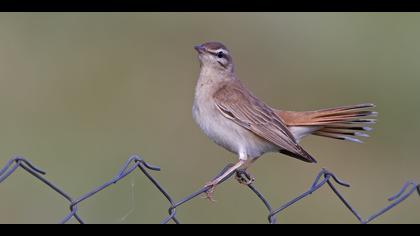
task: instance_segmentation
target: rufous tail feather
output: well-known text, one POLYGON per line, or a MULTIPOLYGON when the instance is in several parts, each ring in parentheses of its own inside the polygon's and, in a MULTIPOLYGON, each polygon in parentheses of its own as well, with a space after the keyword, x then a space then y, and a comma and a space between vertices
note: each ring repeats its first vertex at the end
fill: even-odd
POLYGON ((369 137, 369 135, 364 132, 372 131, 372 128, 368 126, 377 122, 375 118, 379 113, 370 110, 376 106, 369 103, 367 104, 361 104, 313 111, 300 112, 275 110, 276 114, 284 121, 287 126, 292 127, 319 127, 316 129, 307 129, 311 131, 307 135, 311 134, 331 138, 355 142, 361 143, 362 141, 355 137, 369 137))

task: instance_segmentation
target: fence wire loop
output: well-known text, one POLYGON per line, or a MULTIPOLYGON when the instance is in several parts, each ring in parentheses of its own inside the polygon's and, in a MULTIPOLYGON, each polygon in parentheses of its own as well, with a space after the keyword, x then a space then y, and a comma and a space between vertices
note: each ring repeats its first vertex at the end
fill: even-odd
POLYGON ((408 195, 409 195, 413 192, 417 190, 417 191, 420 197, 420 184, 418 187, 414 181, 409 181, 407 182, 406 182, 400 191, 393 196, 388 199, 390 201, 397 201, 402 198, 403 198, 408 195), (412 187, 411 188, 411 189, 408 188, 412 187))
POLYGON ((32 164, 32 163, 21 157, 12 157, 8 162, 0 171, 0 183, 1 183, 18 169, 18 167, 22 167, 24 166, 34 172, 43 175, 47 174, 46 173, 32 164))
MULTIPOLYGON (((139 170, 167 200, 169 204, 168 214, 160 223, 165 224, 172 222, 176 224, 181 224, 177 217, 177 209, 183 205, 189 202, 210 190, 211 187, 204 187, 188 195, 177 202, 173 201, 172 197, 149 171, 161 171, 160 167, 148 163, 139 155, 132 155, 125 163, 117 174, 113 178, 96 188, 88 192, 77 198, 73 198, 56 185, 45 178, 46 172, 37 167, 23 157, 18 156, 10 159, 3 168, 0 169, 0 183, 4 182, 7 178, 11 176, 17 169, 21 168, 43 183, 69 202, 69 213, 59 222, 63 224, 67 223, 74 218, 80 225, 85 223, 78 214, 79 205, 89 199, 125 178, 136 170, 139 170)), ((337 189, 336 185, 349 188, 349 184, 339 178, 332 172, 323 168, 316 177, 310 188, 305 192, 293 199, 278 208, 273 208, 271 204, 255 186, 253 182, 253 177, 245 171, 239 170, 231 174, 221 181, 220 184, 228 180, 234 175, 245 180, 250 184, 246 185, 264 205, 268 212, 268 222, 274 225, 277 221, 277 216, 288 208, 312 194, 324 186, 329 187, 335 195, 344 205, 357 219, 360 223, 365 224, 369 223, 394 208, 416 192, 420 197, 420 185, 413 181, 407 181, 400 190, 396 194, 389 198, 390 204, 364 220, 359 214, 337 189)), ((227 171, 234 164, 229 164, 213 178, 213 180, 217 178, 227 171)))

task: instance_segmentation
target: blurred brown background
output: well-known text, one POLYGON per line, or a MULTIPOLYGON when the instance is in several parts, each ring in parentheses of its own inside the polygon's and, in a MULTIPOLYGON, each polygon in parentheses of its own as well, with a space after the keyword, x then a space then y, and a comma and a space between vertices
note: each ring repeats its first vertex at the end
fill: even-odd
MULTIPOLYGON (((418 143, 420 112, 419 106, 420 66, 420 14, 374 13, 108 13, 0 13, 0 166, 4 165, 12 155, 24 155, 48 173, 47 177, 73 196, 77 197, 113 177, 131 153, 139 153, 149 162, 162 167, 162 172, 154 174, 176 200, 198 189, 226 164, 237 160, 235 156, 209 141, 191 119, 193 92, 199 68, 193 45, 212 40, 222 41, 232 50, 236 64, 237 74, 255 94, 272 106, 291 110, 307 110, 374 101, 381 116, 371 136, 363 145, 312 137, 303 142, 303 146, 318 159, 319 164, 311 165, 277 154, 264 155, 251 170, 257 178, 256 185, 276 208, 307 189, 320 169, 324 166, 352 184, 351 190, 343 189, 344 195, 365 218, 385 206, 387 197, 397 192, 407 179, 420 181, 418 143)), ((80 214, 88 223, 158 223, 166 216, 168 203, 141 174, 135 174, 81 205, 80 214)), ((18 172, 0 186, 0 223, 55 223, 67 214, 67 203, 46 187, 22 171, 18 172)), ((266 210, 250 191, 232 180, 218 188, 215 196, 218 202, 214 204, 199 198, 178 210, 179 219, 186 223, 266 223, 266 210)), ((278 216, 279 223, 356 223, 355 219, 326 187, 278 216)), ((393 211, 378 219, 374 223, 420 223, 420 206, 418 198, 412 197, 393 211)))

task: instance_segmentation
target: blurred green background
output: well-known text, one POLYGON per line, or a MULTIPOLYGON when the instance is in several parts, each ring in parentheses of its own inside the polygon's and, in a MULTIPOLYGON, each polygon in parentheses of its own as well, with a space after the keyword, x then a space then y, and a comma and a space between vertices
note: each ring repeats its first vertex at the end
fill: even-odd
MULTIPOLYGON (((306 190, 323 166, 352 184, 352 189, 343 189, 343 194, 365 218, 387 204, 386 198, 397 192, 407 179, 420 181, 418 148, 420 87, 420 14, 374 13, 88 13, 0 13, 0 167, 13 155, 25 156, 47 172, 47 177, 75 198, 113 177, 131 154, 139 153, 149 162, 162 167, 162 172, 152 173, 176 200, 198 189, 228 163, 236 161, 235 156, 212 143, 194 123, 191 114, 192 99, 199 66, 193 46, 202 42, 215 40, 224 42, 233 53, 238 76, 255 94, 273 107, 294 110, 307 110, 367 102, 375 103, 380 116, 369 139, 362 145, 314 137, 304 140, 303 145, 320 163, 312 166, 278 154, 267 154, 250 169, 257 178, 256 187, 277 207, 306 190)), ((89 223, 159 223, 167 214, 168 203, 139 172, 133 175, 81 205, 79 214, 89 223)), ((40 182, 21 170, 0 185, 0 223, 56 223, 68 213, 68 204, 40 182)), ((179 219, 185 223, 266 223, 267 210, 249 190, 232 180, 216 189, 217 204, 198 198, 178 210, 179 219)), ((279 223, 357 223, 355 219, 328 189, 324 188, 309 198, 288 209, 278 217, 279 223)), ((413 197, 379 219, 374 223, 420 223, 420 206, 418 198, 413 197)))

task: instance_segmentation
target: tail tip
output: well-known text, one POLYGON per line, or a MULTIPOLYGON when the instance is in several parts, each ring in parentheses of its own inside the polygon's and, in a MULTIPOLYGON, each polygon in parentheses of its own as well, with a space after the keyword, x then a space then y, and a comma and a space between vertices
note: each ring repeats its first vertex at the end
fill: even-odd
POLYGON ((363 127, 361 128, 365 131, 371 131, 374 129, 371 127, 363 127))
POLYGON ((369 136, 370 138, 370 135, 365 133, 359 132, 355 132, 355 136, 364 137, 368 138, 369 136))
POLYGON ((360 140, 355 138, 349 137, 345 136, 347 137, 344 137, 344 139, 351 142, 363 144, 364 142, 360 140))

